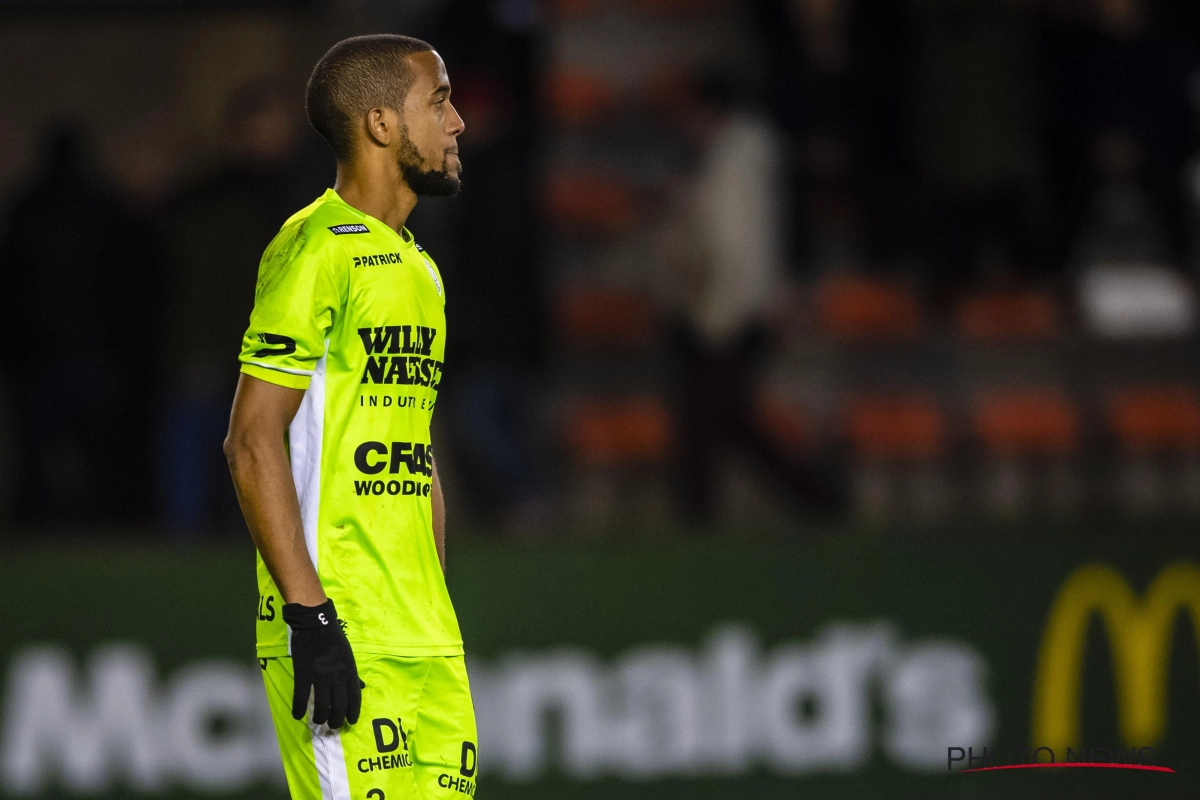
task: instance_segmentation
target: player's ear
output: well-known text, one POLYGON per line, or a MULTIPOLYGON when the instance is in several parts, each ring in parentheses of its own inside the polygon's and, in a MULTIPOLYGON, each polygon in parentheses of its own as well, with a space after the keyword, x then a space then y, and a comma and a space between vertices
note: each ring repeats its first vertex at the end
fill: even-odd
POLYGON ((385 147, 390 144, 395 134, 396 121, 393 113, 389 114, 389 109, 378 107, 369 110, 366 114, 366 131, 371 140, 379 146, 385 147))

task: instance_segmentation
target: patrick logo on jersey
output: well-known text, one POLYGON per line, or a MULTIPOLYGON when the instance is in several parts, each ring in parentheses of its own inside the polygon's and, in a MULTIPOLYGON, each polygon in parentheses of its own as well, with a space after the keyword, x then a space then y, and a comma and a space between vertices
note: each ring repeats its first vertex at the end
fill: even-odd
POLYGON ((440 384, 443 363, 430 357, 438 332, 435 328, 416 325, 390 325, 357 329, 367 356, 361 384, 409 385, 427 387, 436 391, 440 384))

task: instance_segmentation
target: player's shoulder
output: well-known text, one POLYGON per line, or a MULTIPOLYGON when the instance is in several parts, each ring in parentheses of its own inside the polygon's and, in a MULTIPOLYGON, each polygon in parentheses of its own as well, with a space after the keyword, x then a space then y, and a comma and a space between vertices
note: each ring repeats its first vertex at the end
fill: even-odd
POLYGON ((297 237, 302 238, 309 247, 341 247, 344 241, 357 236, 368 235, 374 232, 370 223, 374 221, 338 199, 332 190, 328 190, 321 197, 292 216, 284 225, 284 230, 295 226, 297 237))
POLYGON ((370 232, 365 217, 337 199, 332 190, 328 190, 325 194, 287 219, 267 249, 266 260, 289 262, 302 255, 323 256, 338 256, 344 252, 339 238, 343 236, 370 232))
POLYGON ((374 233, 369 223, 375 221, 340 200, 332 190, 328 190, 313 203, 293 216, 292 220, 300 221, 309 236, 327 242, 337 241, 344 237, 350 237, 374 233))
POLYGON ((265 250, 259 268, 258 283, 260 292, 269 292, 289 275, 304 274, 313 268, 335 274, 339 272, 345 260, 345 252, 337 243, 337 235, 328 229, 343 224, 352 224, 359 221, 352 218, 354 214, 344 204, 338 203, 343 209, 330 208, 329 198, 332 192, 328 191, 319 198, 287 219, 265 250))

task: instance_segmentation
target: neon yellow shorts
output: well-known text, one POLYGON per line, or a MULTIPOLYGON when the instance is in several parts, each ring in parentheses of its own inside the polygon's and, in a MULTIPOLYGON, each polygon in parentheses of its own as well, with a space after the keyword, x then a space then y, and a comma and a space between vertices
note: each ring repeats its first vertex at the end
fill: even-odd
POLYGON ((260 659, 266 690, 292 800, 418 800, 474 797, 477 760, 476 724, 463 657, 400 657, 365 654, 355 656, 360 677, 366 685, 359 722, 336 731, 291 718, 293 682, 292 663, 288 657, 260 659))

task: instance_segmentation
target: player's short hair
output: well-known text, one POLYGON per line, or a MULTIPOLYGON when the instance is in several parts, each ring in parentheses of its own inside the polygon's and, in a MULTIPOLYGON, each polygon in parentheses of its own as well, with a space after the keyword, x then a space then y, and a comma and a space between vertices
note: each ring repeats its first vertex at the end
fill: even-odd
POLYGON ((401 110, 407 94, 415 80, 415 74, 405 57, 414 53, 432 51, 433 47, 425 41, 401 35, 379 34, 354 37, 338 42, 318 61, 306 86, 306 112, 311 125, 328 143, 338 161, 347 162, 353 155, 355 125, 365 112, 375 107, 385 107, 401 110))

